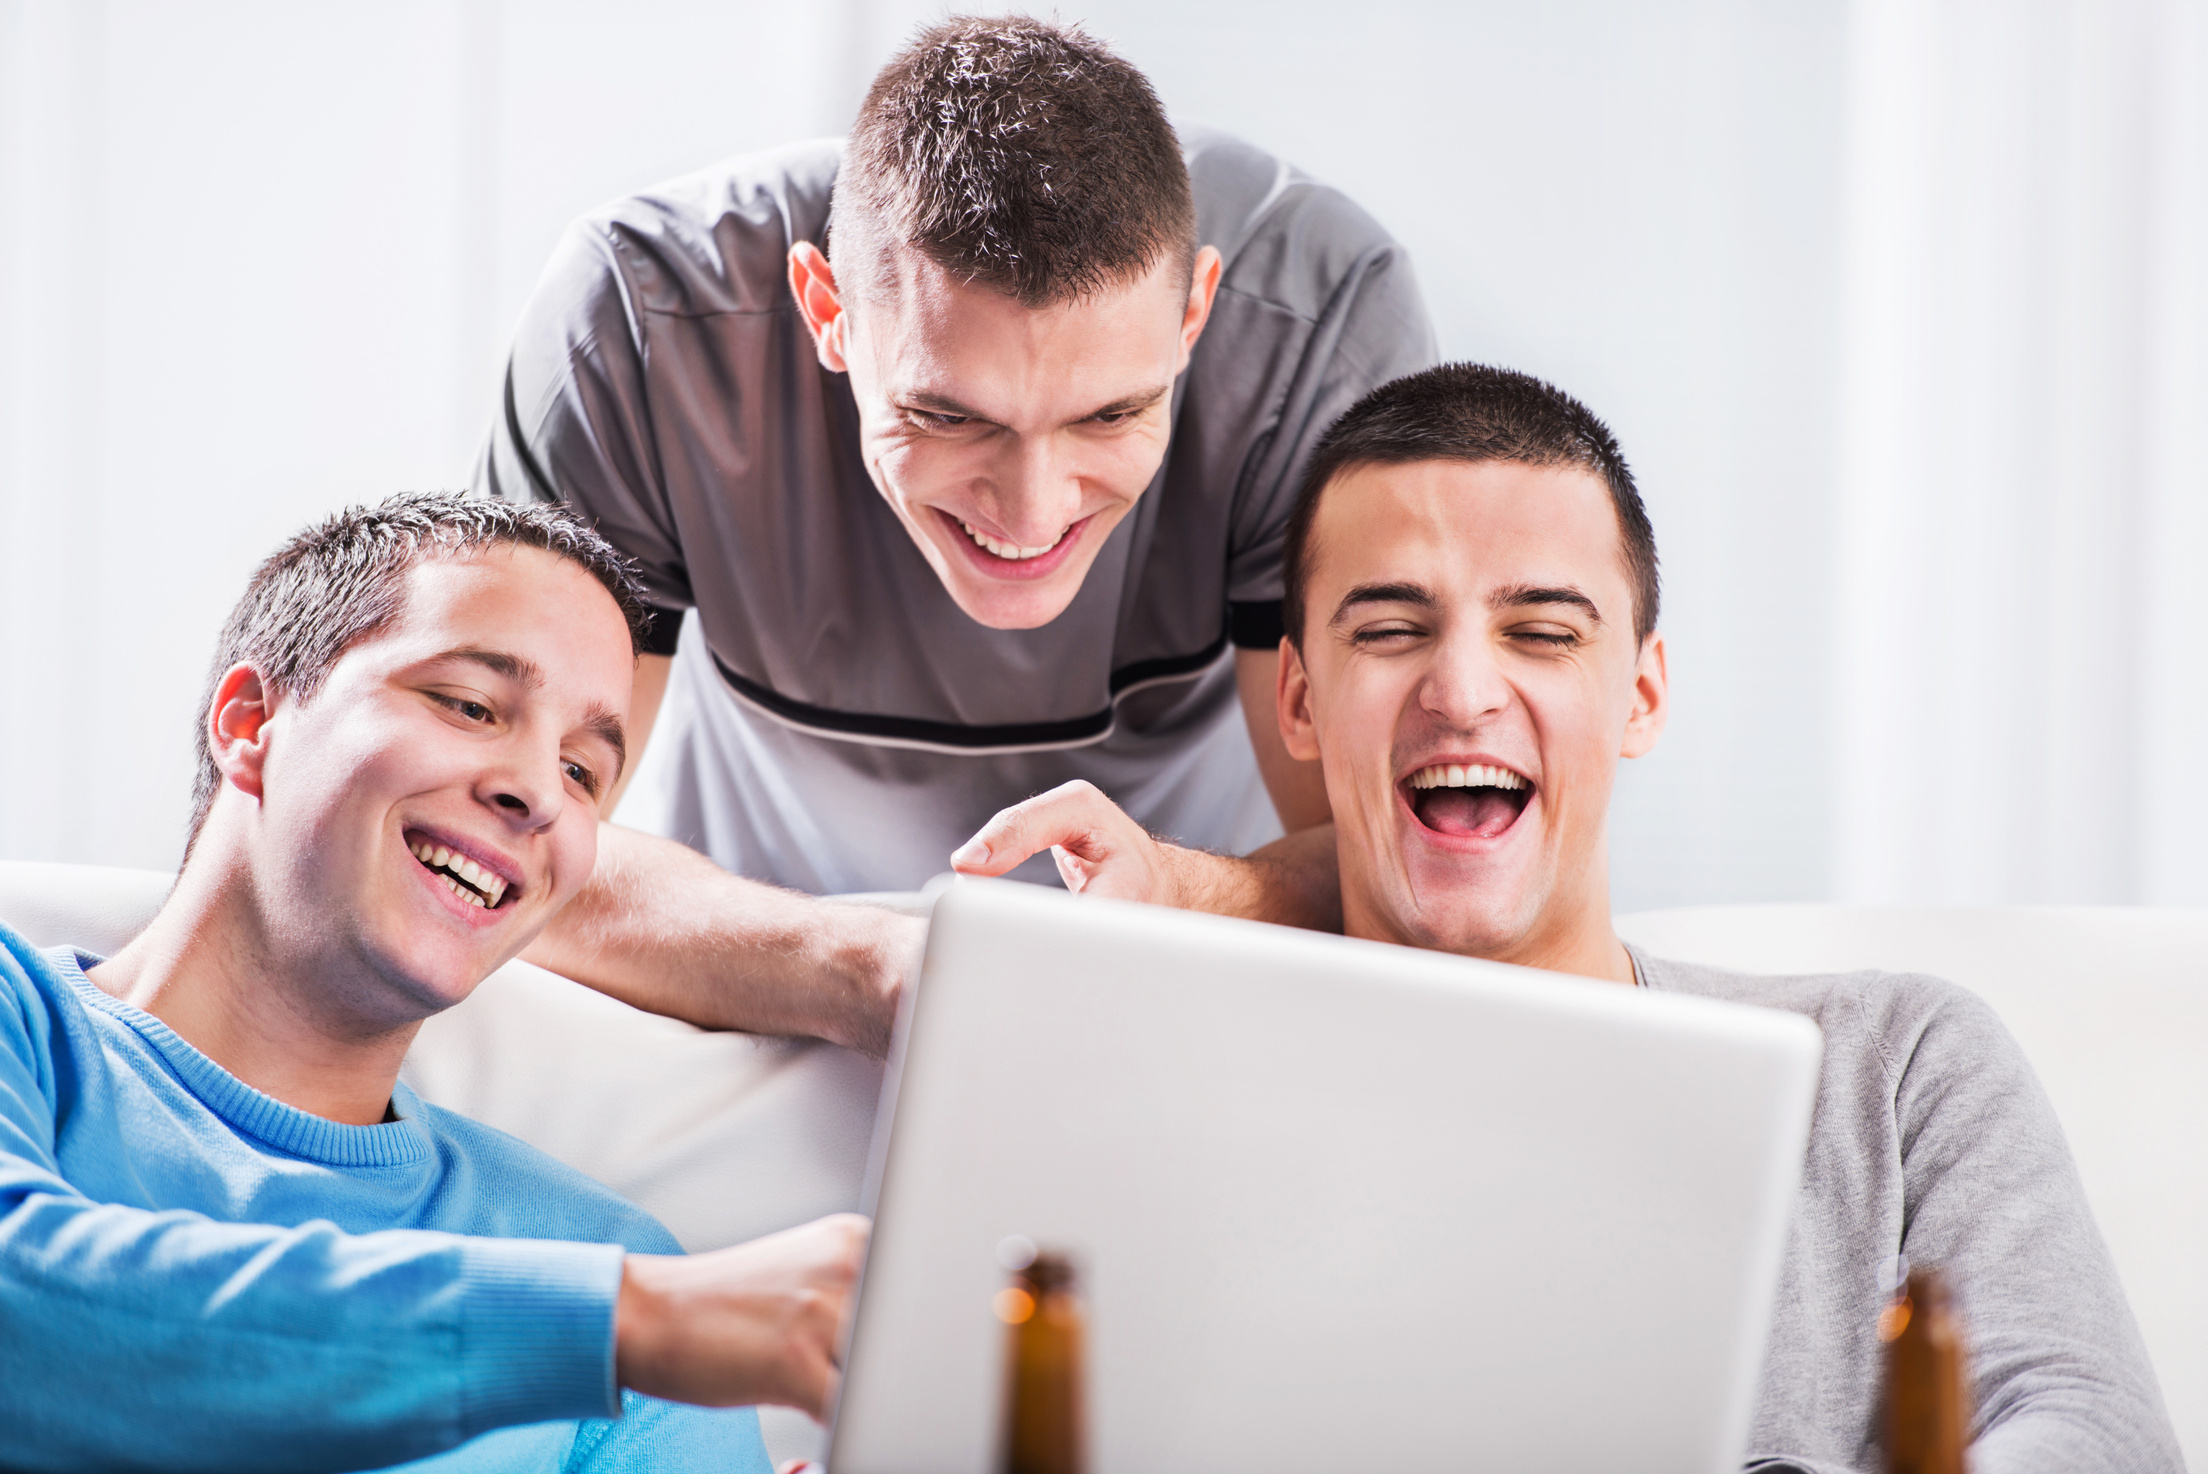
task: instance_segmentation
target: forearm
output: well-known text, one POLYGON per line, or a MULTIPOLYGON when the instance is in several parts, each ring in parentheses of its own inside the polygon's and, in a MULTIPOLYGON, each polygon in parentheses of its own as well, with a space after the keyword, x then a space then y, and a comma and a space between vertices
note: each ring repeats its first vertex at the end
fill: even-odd
POLYGON ((612 825, 600 825, 598 861, 586 886, 524 955, 526 959, 642 1008, 706 1027, 821 1038, 878 1055, 885 1054, 901 981, 919 953, 925 924, 878 908, 835 904, 735 877, 683 845, 612 825))
POLYGON ((1340 932, 1342 913, 1334 826, 1329 823, 1291 834, 1244 857, 1221 856, 1162 843, 1161 847, 1175 903, 1185 908, 1323 931, 1340 932))
POLYGON ((299 1471, 391 1464, 440 1452, 499 1426, 613 1413, 612 1325, 621 1254, 607 1246, 469 1239, 424 1231, 345 1236, 324 1222, 285 1229, 101 1205, 47 1191, 16 1198, 0 1224, 0 1344, 24 1351, 0 1380, 0 1414, 10 1466, 299 1471))

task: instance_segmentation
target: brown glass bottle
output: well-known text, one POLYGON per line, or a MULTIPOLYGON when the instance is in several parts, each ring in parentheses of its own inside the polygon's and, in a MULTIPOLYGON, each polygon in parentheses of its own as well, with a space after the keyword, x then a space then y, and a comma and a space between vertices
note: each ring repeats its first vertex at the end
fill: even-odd
POLYGON ((1960 1323, 1946 1285, 1935 1272, 1917 1269, 1908 1271, 1905 1287, 1881 1318, 1880 1337, 1887 1345, 1883 1416, 1884 1468, 1887 1474, 1963 1474, 1969 1430, 1968 1375, 1960 1323))
POLYGON ((999 1474, 1083 1474, 1087 1464, 1084 1395, 1084 1323, 1072 1267, 1062 1255, 1042 1251, 1014 1275, 1013 1283, 997 1296, 995 1309, 1008 1328, 1004 1421, 1000 1445, 999 1474))

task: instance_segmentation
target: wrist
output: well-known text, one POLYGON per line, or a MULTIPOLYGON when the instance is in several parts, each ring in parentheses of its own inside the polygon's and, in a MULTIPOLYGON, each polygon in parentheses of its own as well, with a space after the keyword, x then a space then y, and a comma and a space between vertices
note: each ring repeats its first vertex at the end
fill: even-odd
POLYGON ((1247 887, 1237 885, 1236 869, 1248 863, 1158 839, 1158 867, 1162 880, 1158 902, 1178 908, 1227 915, 1241 914, 1242 908, 1236 905, 1236 892, 1247 887))
POLYGON ((615 1375, 618 1386, 643 1390, 653 1382, 661 1330, 666 1323, 665 1299, 657 1282, 653 1261, 661 1256, 626 1254, 615 1309, 615 1375))
POLYGON ((877 1057, 885 1057, 905 981, 917 963, 925 938, 925 920, 867 905, 836 906, 836 923, 815 932, 823 952, 816 963, 818 1016, 809 1032, 822 1039, 877 1057))

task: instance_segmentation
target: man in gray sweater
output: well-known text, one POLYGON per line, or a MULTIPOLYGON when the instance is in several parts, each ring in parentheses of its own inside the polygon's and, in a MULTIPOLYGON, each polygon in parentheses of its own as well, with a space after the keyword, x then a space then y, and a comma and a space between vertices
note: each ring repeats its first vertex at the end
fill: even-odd
MULTIPOLYGON (((1321 765, 1337 828, 1344 930, 1352 935, 1800 1012, 1823 1029, 1826 1055, 1748 1451, 1748 1469, 1823 1474, 1877 1469, 1882 1269, 1897 1254, 1944 1272, 1959 1294, 1971 1360, 1975 1474, 2173 1471, 2183 1467, 2152 1370, 2050 1105, 2018 1048, 1985 1004, 1958 987, 1924 976, 1753 977, 1653 958, 1623 944, 1610 924, 1605 819, 1618 760, 1650 751, 1663 728, 1669 699, 1653 534, 1628 469, 1609 430, 1579 402, 1523 374, 1452 364, 1391 382, 1348 410, 1319 443, 1287 534, 1278 718, 1290 754, 1321 765)), ((996 873, 1049 845, 1072 889, 1262 914, 1263 873, 1152 840, 1086 785, 1071 785, 1001 814, 953 859, 971 873, 996 873)))

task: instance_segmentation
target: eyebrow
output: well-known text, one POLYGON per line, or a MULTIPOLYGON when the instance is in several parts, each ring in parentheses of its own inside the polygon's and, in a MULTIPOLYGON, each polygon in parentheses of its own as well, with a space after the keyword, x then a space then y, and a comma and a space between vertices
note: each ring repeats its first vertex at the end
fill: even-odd
POLYGON ((546 682, 542 670, 534 661, 508 652, 472 647, 461 647, 446 651, 432 658, 432 662, 463 661, 479 665, 530 690, 540 689, 546 682))
POLYGON ((1419 584, 1404 582, 1383 582, 1357 585, 1348 591, 1338 605, 1329 623, 1338 624, 1355 606, 1379 603, 1401 603, 1429 610, 1439 608, 1441 601, 1432 591, 1419 584))
POLYGON ((1581 609, 1597 626, 1603 623, 1603 617, 1593 600, 1579 590, 1570 586, 1553 587, 1519 584, 1498 590, 1489 596, 1489 608, 1498 611, 1509 608, 1522 608, 1552 605, 1564 605, 1581 609))
MULTIPOLYGON (((542 668, 533 661, 509 652, 473 647, 462 647, 446 651, 432 658, 432 662, 463 661, 479 665, 531 691, 540 690, 546 683, 542 668)), ((602 704, 594 703, 584 714, 581 727, 604 742, 616 755, 616 778, 625 767, 626 757, 625 729, 617 713, 602 704)))
POLYGON ((583 724, 585 730, 596 736, 612 749, 616 756, 615 779, 625 769, 626 757, 625 731, 619 717, 609 708, 595 703, 585 714, 583 724))
MULTIPOLYGON (((929 390, 917 389, 895 396, 907 406, 934 413, 958 416, 992 424, 1000 423, 960 402, 929 390)), ((1171 391, 1170 383, 1139 390, 1076 417, 1076 422, 1110 414, 1121 414, 1145 408, 1157 402, 1171 391)))

